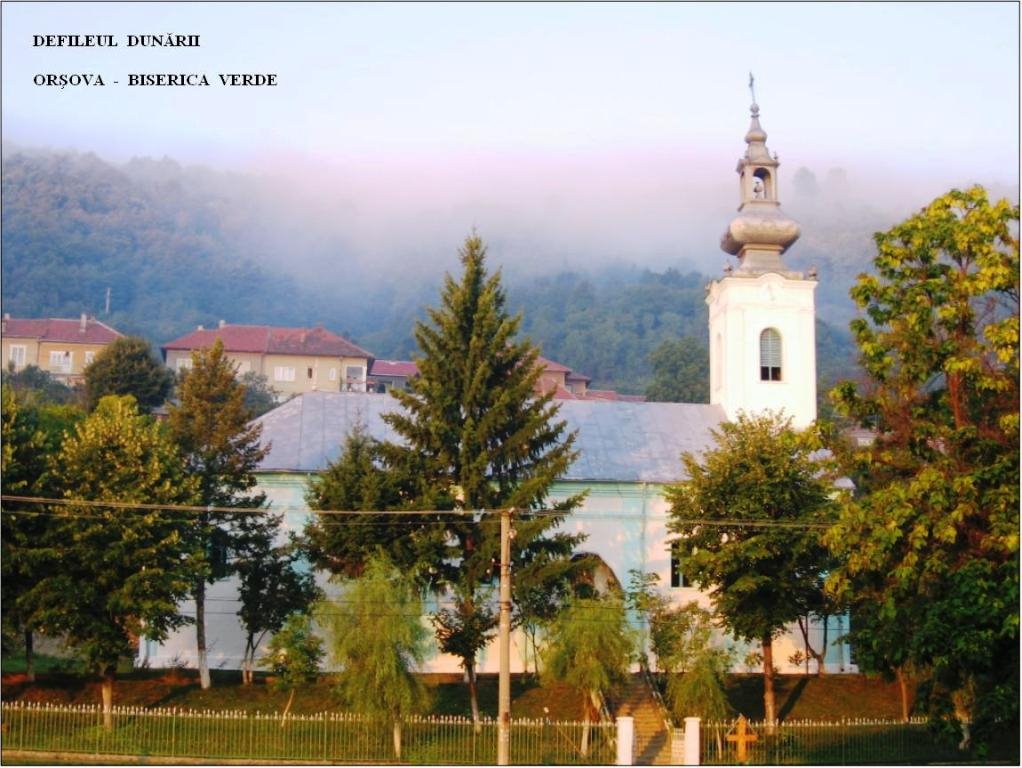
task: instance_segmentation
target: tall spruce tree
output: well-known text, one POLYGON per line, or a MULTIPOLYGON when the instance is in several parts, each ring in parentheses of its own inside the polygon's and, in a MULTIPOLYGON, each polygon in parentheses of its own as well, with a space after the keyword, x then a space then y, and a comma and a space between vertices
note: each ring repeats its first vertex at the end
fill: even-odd
MULTIPOLYGON (((171 432, 186 460, 190 473, 198 478, 201 503, 212 508, 251 509, 261 507, 266 499, 264 494, 251 492, 256 483, 253 471, 269 449, 259 446, 260 426, 249 424, 249 411, 245 404, 245 387, 236 379, 236 368, 225 354, 221 340, 217 340, 211 348, 193 351, 191 369, 185 371, 178 388, 179 404, 171 407, 169 418, 171 432)), ((267 522, 251 512, 239 513, 212 510, 199 514, 191 532, 202 566, 193 591, 196 608, 197 653, 201 684, 204 689, 210 687, 205 632, 205 586, 229 575, 228 561, 233 538, 248 535, 267 522)))
POLYGON ((570 554, 582 537, 551 531, 581 499, 575 496, 552 505, 548 499, 550 488, 574 460, 574 434, 568 432, 550 395, 537 396, 534 387, 540 372, 536 364, 538 352, 529 341, 515 339, 522 318, 509 316, 499 273, 487 275, 484 242, 475 233, 467 238, 459 255, 464 270, 459 281, 447 275, 439 307, 428 310, 429 322, 416 325, 415 335, 421 355, 416 359, 421 375, 410 382, 408 391, 391 390, 404 410, 384 416, 403 441, 380 446, 383 463, 406 480, 412 508, 452 511, 429 519, 418 518, 424 534, 442 529, 447 543, 444 558, 432 565, 437 582, 450 588, 455 610, 438 613, 434 620, 442 648, 459 656, 467 675, 473 716, 478 719, 475 658, 494 630, 495 614, 487 604, 487 594, 497 574, 496 562, 499 555, 499 519, 479 511, 515 508, 515 537, 512 543, 513 566, 532 561, 539 549, 571 569, 570 554))

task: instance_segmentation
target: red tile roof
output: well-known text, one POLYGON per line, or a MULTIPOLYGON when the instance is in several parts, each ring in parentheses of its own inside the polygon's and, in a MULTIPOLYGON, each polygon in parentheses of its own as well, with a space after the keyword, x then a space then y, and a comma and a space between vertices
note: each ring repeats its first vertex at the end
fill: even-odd
POLYGON ((344 338, 318 326, 314 328, 285 328, 262 325, 228 325, 213 329, 199 329, 162 345, 162 350, 187 350, 211 347, 219 337, 222 341, 227 352, 343 357, 364 357, 371 360, 372 354, 344 338))
POLYGON ((411 361, 400 361, 382 360, 376 359, 373 363, 368 375, 371 376, 394 376, 413 377, 418 375, 419 371, 415 362, 411 361))
POLYGON ((537 357, 537 363, 543 368, 548 371, 558 373, 562 372, 567 374, 571 373, 571 369, 564 365, 550 360, 541 356, 537 357))
POLYGON ((4 318, 4 338, 17 338, 36 339, 40 341, 91 344, 108 344, 123 335, 94 318, 88 317, 83 330, 81 319, 44 318, 40 319, 4 318))

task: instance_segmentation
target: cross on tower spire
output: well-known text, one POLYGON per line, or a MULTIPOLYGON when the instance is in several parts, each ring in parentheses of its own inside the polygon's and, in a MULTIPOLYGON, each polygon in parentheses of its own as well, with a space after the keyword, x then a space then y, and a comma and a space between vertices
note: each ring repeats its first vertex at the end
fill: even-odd
POLYGON ((756 109, 756 101, 754 87, 754 77, 750 70, 749 77, 749 87, 752 100, 753 109, 756 109))

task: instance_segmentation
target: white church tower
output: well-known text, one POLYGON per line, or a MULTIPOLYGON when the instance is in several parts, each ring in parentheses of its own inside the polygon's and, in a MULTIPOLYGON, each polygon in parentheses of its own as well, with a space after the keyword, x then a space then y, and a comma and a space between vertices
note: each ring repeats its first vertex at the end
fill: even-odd
POLYGON ((720 241, 723 250, 738 257, 739 266, 708 287, 711 378, 711 403, 721 405, 729 419, 735 419, 739 412, 754 413, 769 409, 792 417, 795 428, 806 427, 816 419, 815 279, 807 279, 803 273, 789 270, 781 257, 800 235, 799 225, 781 211, 778 194, 777 155, 771 156, 765 144, 767 135, 760 125, 758 104, 751 104, 751 126, 745 137, 748 149, 738 163, 741 205, 720 241))

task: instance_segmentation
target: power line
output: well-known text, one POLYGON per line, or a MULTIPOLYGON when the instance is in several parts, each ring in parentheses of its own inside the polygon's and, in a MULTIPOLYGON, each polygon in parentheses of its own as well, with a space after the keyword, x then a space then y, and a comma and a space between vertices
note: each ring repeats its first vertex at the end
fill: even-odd
MULTIPOLYGON (((405 517, 452 516, 465 518, 500 514, 498 509, 455 510, 317 510, 306 507, 280 507, 242 508, 70 499, 57 499, 42 497, 26 497, 7 494, 0 496, 0 501, 50 506, 105 508, 154 511, 172 511, 194 513, 213 512, 240 515, 255 515, 290 512, 329 517, 405 517)), ((668 513, 653 513, 637 514, 575 510, 542 509, 538 510, 516 510, 516 517, 521 520, 555 517, 589 520, 621 520, 650 521, 671 520, 676 525, 684 525, 729 528, 764 528, 829 529, 834 522, 790 521, 767 519, 734 519, 672 518, 668 513)), ((329 527, 366 526, 374 527, 397 526, 448 525, 454 520, 347 520, 343 522, 321 522, 320 525, 329 527)), ((100 515, 68 514, 48 511, 36 512, 21 510, 0 509, 0 513, 101 519, 100 515)), ((472 519, 464 522, 484 522, 472 519)))

